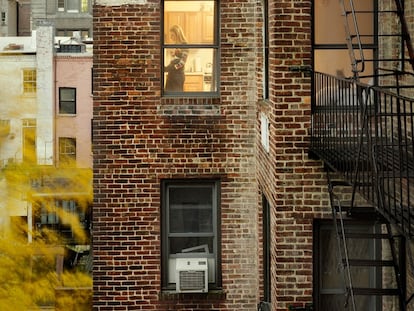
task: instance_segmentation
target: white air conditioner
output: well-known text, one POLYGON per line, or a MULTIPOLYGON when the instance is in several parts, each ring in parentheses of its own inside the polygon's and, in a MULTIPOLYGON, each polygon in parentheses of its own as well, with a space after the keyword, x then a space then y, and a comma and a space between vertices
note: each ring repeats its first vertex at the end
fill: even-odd
POLYGON ((208 292, 208 258, 177 258, 176 261, 175 277, 176 285, 176 291, 183 293, 199 293, 208 292))

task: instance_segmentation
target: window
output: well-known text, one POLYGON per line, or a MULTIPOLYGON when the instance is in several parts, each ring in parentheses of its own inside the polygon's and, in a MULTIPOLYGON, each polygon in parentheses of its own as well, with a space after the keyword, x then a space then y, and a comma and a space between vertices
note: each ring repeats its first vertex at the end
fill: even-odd
POLYGON ((60 87, 59 90, 59 113, 62 114, 76 114, 76 88, 72 88, 60 87))
POLYGON ((35 228, 38 230, 42 230, 46 229, 56 231, 63 238, 75 238, 73 224, 77 225, 78 223, 73 221, 75 218, 78 222, 82 229, 86 230, 88 225, 88 214, 87 207, 80 205, 76 200, 43 200, 37 204, 34 216, 35 228))
POLYGON ((174 95, 186 93, 200 94, 213 93, 217 93, 218 61, 218 37, 217 0, 192 1, 184 0, 173 1, 165 0, 163 3, 163 19, 164 23, 163 36, 163 82, 165 95, 174 95))
MULTIPOLYGON (((337 236, 332 221, 327 222, 321 221, 316 223, 315 249, 314 247, 316 275, 315 279, 317 283, 316 290, 317 295, 315 297, 316 301, 315 310, 325 311, 338 310, 342 310, 346 302, 344 279, 344 272, 339 265, 338 253, 337 236)), ((381 240, 361 239, 349 239, 347 242, 348 258, 358 258, 364 260, 375 258, 378 259, 379 252, 381 245, 381 240)), ((353 266, 351 272, 351 276, 355 287, 368 288, 375 286, 372 284, 381 284, 381 268, 373 266, 353 266)), ((375 296, 363 296, 356 295, 356 300, 357 310, 364 310, 371 311, 382 310, 375 296)), ((370 234, 376 232, 376 226, 365 223, 361 224, 347 222, 345 225, 345 232, 350 233, 370 234)))
POLYGON ((176 285, 175 271, 176 260, 179 258, 206 258, 208 262, 208 280, 210 288, 217 288, 220 284, 220 274, 219 253, 218 249, 219 245, 218 239, 219 217, 219 181, 196 181, 167 181, 163 182, 162 189, 163 198, 162 223, 163 232, 162 239, 163 251, 162 255, 163 261, 163 288, 174 290, 176 285))
POLYGON ((26 93, 36 93, 37 84, 36 81, 36 69, 24 69, 23 72, 23 92, 26 93))
POLYGON ((88 0, 57 0, 57 2, 58 12, 77 13, 81 12, 83 13, 87 13, 89 9, 89 4, 88 0))
POLYGON ((59 140, 59 160, 61 165, 74 165, 76 161, 76 138, 60 137, 59 140))
MULTIPOLYGON (((341 8, 340 1, 336 1, 314 0, 314 7, 315 14, 314 23, 314 67, 315 71, 331 74, 340 77, 352 77, 352 67, 346 39, 346 34, 344 25, 345 19, 341 8)), ((360 33, 363 34, 361 41, 364 57, 367 59, 373 59, 375 52, 373 48, 374 44, 371 34, 375 34, 374 23, 375 17, 373 13, 375 5, 375 0, 359 0, 353 2, 356 11, 365 12, 365 14, 359 14, 357 21, 360 33)), ((365 76, 372 75, 374 70, 372 62, 367 62, 363 74, 365 76)), ((349 4, 345 4, 345 9, 350 11, 349 4)), ((351 19, 353 14, 347 14, 346 18, 351 19)), ((348 20, 351 26, 354 23, 350 20, 348 20)))
POLYGON ((78 38, 78 37, 82 40, 84 40, 90 37, 89 30, 87 29, 76 29, 78 30, 70 29, 56 29, 56 36, 67 37, 78 38))

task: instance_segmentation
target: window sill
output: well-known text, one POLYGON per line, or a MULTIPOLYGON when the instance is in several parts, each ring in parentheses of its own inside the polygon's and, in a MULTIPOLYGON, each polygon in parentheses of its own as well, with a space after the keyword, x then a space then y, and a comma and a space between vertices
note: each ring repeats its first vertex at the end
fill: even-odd
POLYGON ((173 290, 162 290, 160 293, 159 297, 161 301, 167 301, 196 300, 225 300, 226 298, 226 293, 221 289, 213 289, 215 290, 210 290, 206 293, 179 293, 173 290))
POLYGON ((220 97, 165 97, 161 99, 161 104, 158 108, 159 115, 170 116, 218 116, 221 114, 220 103, 220 97))

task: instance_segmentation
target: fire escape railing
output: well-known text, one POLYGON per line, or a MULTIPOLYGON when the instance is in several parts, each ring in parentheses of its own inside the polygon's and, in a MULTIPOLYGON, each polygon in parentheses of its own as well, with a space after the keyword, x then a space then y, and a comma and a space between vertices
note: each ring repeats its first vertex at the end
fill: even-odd
POLYGON ((402 233, 409 237, 414 237, 414 145, 413 141, 414 123, 414 99, 400 96, 351 80, 343 79, 320 73, 315 73, 314 82, 314 101, 312 105, 312 121, 310 153, 322 160, 331 170, 341 173, 345 180, 354 186, 355 192, 359 193, 393 224, 400 228, 402 233))

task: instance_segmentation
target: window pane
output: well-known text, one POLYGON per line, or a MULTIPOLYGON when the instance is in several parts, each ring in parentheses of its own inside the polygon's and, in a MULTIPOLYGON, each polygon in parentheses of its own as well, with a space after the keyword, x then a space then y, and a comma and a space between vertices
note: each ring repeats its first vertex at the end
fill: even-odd
POLYGON ((26 93, 35 93, 36 91, 36 70, 34 69, 25 69, 23 72, 23 91, 26 93))
POLYGON ((75 99, 75 89, 69 88, 61 88, 60 91, 60 99, 63 101, 74 101, 75 99))
POLYGON ((81 0, 81 12, 86 13, 88 12, 88 0, 81 0))
POLYGON ((187 49, 169 48, 165 50, 164 60, 165 58, 165 91, 170 92, 207 92, 216 91, 215 74, 214 72, 215 50, 211 48, 193 48, 187 49))
POLYGON ((169 239, 170 245, 170 254, 189 253, 193 253, 195 252, 200 253, 204 253, 206 248, 208 251, 208 253, 213 253, 213 237, 175 237, 169 239))
POLYGON ((173 36, 171 31, 172 27, 178 26, 181 28, 183 36, 182 37, 183 41, 177 41, 182 44, 184 40, 188 44, 213 44, 215 39, 214 36, 215 14, 215 1, 164 1, 164 39, 166 44, 175 44, 177 38, 173 36))
MULTIPOLYGON (((346 21, 342 15, 342 10, 339 1, 315 0, 315 44, 346 44, 346 39, 344 23, 346 21)), ((360 35, 369 35, 373 33, 373 17, 372 13, 367 13, 373 11, 373 5, 372 1, 361 0, 363 1, 354 1, 355 9, 356 10, 368 12, 364 14, 357 14, 357 22, 360 35)), ((350 29, 351 34, 355 34, 355 29, 351 14, 348 14, 348 22, 350 29)), ((372 43, 373 37, 362 37, 362 43, 372 43)), ((349 6, 348 2, 344 3, 349 6)), ((347 6, 346 10, 350 10, 347 6)))
POLYGON ((57 0, 58 11, 64 11, 64 2, 66 1, 62 0, 57 0))
POLYGON ((189 207, 184 206, 182 207, 171 208, 170 215, 170 233, 191 232, 196 233, 201 232, 205 233, 208 232, 212 232, 213 228, 212 217, 212 211, 211 207, 206 208, 200 207, 200 208, 188 206, 189 207))
POLYGON ((79 12, 79 0, 67 0, 67 11, 70 12, 79 12))
MULTIPOLYGON (((315 71, 322 72, 330 74, 341 77, 352 77, 352 68, 348 50, 342 49, 325 49, 321 50, 315 50, 314 56, 315 58, 315 71)), ((373 75, 373 69, 372 62, 366 62, 365 66, 364 75, 373 75)), ((372 50, 364 50, 364 57, 367 59, 373 59, 373 54, 372 50)), ((367 79, 361 79, 362 82, 370 83, 369 78, 367 79)))
POLYGON ((59 88, 59 94, 60 98, 59 105, 59 113, 64 114, 75 114, 76 112, 76 89, 74 88, 59 88))
POLYGON ((169 198, 170 206, 172 207, 185 205, 189 206, 190 205, 195 205, 200 206, 207 207, 211 208, 212 204, 212 191, 213 191, 211 187, 196 186, 192 187, 188 186, 186 187, 170 187, 169 192, 169 198))

